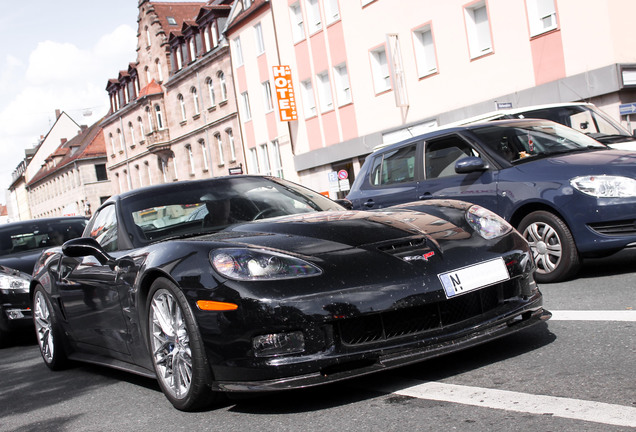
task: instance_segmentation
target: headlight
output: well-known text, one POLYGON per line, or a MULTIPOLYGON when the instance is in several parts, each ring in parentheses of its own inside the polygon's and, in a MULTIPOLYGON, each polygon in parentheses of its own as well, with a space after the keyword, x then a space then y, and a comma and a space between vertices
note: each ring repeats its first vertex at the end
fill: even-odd
POLYGON ((263 250, 243 249, 228 249, 217 249, 210 253, 210 260, 215 269, 222 275, 231 279, 247 281, 285 279, 314 276, 321 274, 321 270, 312 264, 300 259, 290 256, 263 250))
POLYGON ((29 288, 30 282, 29 280, 21 277, 8 275, 0 275, 0 289, 7 290, 14 290, 19 291, 28 292, 29 288))
POLYGON ((512 230, 512 226, 502 218, 489 210, 477 205, 472 205, 467 211, 465 216, 467 221, 474 230, 481 236, 486 239, 494 239, 503 236, 512 230))
POLYGON ((574 178, 569 181, 571 185, 578 190, 584 193, 595 197, 602 198, 631 197, 636 196, 636 180, 630 178, 619 176, 600 175, 596 176, 583 176, 574 178))

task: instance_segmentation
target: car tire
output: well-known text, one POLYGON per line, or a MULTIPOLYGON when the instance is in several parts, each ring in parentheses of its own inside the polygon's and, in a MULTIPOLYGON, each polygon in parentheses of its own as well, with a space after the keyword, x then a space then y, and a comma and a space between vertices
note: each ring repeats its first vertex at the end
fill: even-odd
POLYGON ((69 362, 63 339, 63 333, 55 311, 50 301, 46 292, 42 286, 39 285, 34 289, 32 307, 34 324, 38 343, 42 357, 47 367, 52 370, 60 370, 65 368, 69 362))
POLYGON ((580 258, 572 234, 563 220, 552 213, 545 211, 535 211, 524 217, 518 226, 518 230, 529 243, 532 251, 536 266, 535 278, 538 283, 549 283, 563 281, 577 272, 580 267, 580 258))
POLYGON ((213 380, 198 327, 192 311, 182 291, 170 281, 164 278, 159 278, 153 282, 149 292, 147 306, 148 328, 148 345, 152 362, 162 391, 174 407, 182 411, 196 411, 209 406, 221 399, 221 393, 212 391, 211 386, 213 380))

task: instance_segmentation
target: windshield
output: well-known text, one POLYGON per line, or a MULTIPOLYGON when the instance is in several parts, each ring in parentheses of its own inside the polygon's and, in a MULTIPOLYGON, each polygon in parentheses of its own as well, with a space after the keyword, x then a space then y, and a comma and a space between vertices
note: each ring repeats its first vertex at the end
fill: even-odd
POLYGON ((586 151, 590 149, 606 149, 606 146, 591 138, 559 124, 547 122, 543 123, 533 122, 512 125, 504 123, 498 125, 479 128, 472 130, 481 140, 484 145, 488 146, 491 150, 510 162, 514 163, 537 156, 544 156, 579 151, 586 151))
POLYGON ((518 118, 538 118, 550 120, 563 124, 583 133, 599 138, 603 136, 625 136, 626 139, 633 139, 629 132, 598 111, 597 111, 586 105, 578 106, 551 107, 527 111, 514 116, 518 118))
POLYGON ((14 223, 0 227, 0 256, 4 256, 22 252, 62 245, 66 240, 81 236, 87 221, 83 219, 69 219, 67 220, 52 221, 42 220, 27 221, 20 223, 14 223))
POLYGON ((147 189, 148 193, 142 192, 124 198, 121 205, 129 224, 134 222, 136 234, 142 242, 217 231, 237 223, 294 214, 331 210, 345 210, 341 206, 316 192, 282 180, 247 176, 249 177, 222 178, 189 183, 187 188, 176 186, 161 190, 147 189))

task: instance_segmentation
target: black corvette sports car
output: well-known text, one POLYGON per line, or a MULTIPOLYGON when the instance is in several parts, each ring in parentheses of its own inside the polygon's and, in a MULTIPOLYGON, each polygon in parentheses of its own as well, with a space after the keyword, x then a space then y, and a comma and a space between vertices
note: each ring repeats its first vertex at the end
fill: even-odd
POLYGON ((81 236, 44 253, 37 264, 31 289, 35 325, 44 362, 52 369, 62 368, 69 359, 102 364, 158 379, 161 389, 176 408, 190 411, 212 403, 224 392, 274 391, 317 385, 403 365, 485 342, 548 319, 551 314, 542 308, 542 296, 533 279, 534 263, 527 243, 509 224, 488 210, 459 201, 435 201, 374 211, 352 211, 304 187, 274 177, 235 176, 147 187, 112 197, 97 210, 81 236))

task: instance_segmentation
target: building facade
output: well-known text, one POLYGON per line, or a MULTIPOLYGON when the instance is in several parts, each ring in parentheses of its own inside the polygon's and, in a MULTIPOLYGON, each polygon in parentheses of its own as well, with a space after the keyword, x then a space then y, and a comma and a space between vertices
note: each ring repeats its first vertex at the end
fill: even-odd
POLYGON ((26 186, 28 193, 29 205, 33 218, 65 216, 91 216, 92 210, 98 208, 112 193, 112 185, 107 175, 106 164, 107 160, 106 155, 104 137, 100 121, 89 127, 83 126, 78 134, 70 140, 62 139, 59 147, 44 160, 40 168, 26 186))
POLYGON ((137 60, 106 85, 112 107, 103 124, 107 155, 109 176, 114 182, 115 194, 142 186, 188 179, 195 179, 243 172, 244 159, 233 87, 232 73, 227 42, 219 30, 224 25, 231 6, 225 1, 177 3, 139 0, 137 60))
POLYGON ((42 136, 34 148, 25 150, 25 157, 18 165, 12 174, 12 182, 9 186, 6 194, 7 198, 8 216, 9 221, 27 220, 35 217, 31 210, 29 192, 27 188, 29 183, 39 171, 45 161, 45 159, 55 151, 63 140, 67 140, 75 136, 80 132, 81 128, 67 113, 56 109, 55 114, 55 121, 46 135, 42 136))
MULTIPOLYGON (((270 0, 236 0, 226 31, 229 40, 243 136, 249 159, 260 157, 258 149, 276 139, 280 144, 282 172, 295 174, 302 184, 335 197, 344 196, 361 163, 374 147, 422 133, 428 129, 494 110, 497 106, 518 107, 544 103, 588 101, 620 121, 619 105, 636 101, 636 41, 629 33, 631 17, 636 13, 636 2, 613 0, 453 0, 442 2, 431 0, 270 0), (270 108, 259 88, 266 80, 275 81, 271 66, 289 66, 297 107, 297 118, 282 125, 280 113, 276 113, 276 125, 269 120, 270 108)), ((250 172, 268 173, 268 164, 249 162, 250 172)))

